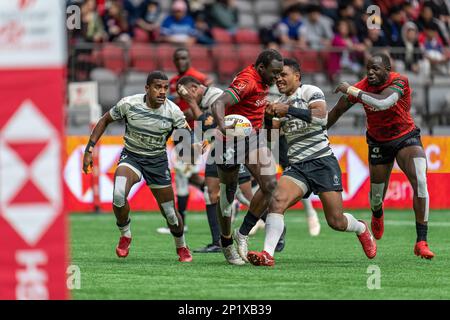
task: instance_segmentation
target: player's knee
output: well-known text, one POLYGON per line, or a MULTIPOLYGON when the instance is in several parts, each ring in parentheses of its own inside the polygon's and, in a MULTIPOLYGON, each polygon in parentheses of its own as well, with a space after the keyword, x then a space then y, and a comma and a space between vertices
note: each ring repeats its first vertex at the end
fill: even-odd
POLYGON ((127 178, 123 176, 116 176, 114 185, 113 196, 113 205, 116 207, 121 208, 125 206, 126 202, 126 188, 127 178))
POLYGON ((262 183, 260 187, 263 194, 267 196, 271 196, 274 192, 276 188, 277 184, 277 182, 275 178, 268 178, 262 183))
POLYGON ((270 205, 272 210, 273 209, 271 212, 278 212, 283 211, 285 210, 281 210, 285 207, 288 200, 287 194, 279 191, 275 191, 273 194, 271 205, 270 205))
POLYGON ((178 225, 179 223, 175 208, 174 203, 174 201, 168 201, 170 202, 161 203, 161 208, 162 206, 163 213, 169 225, 178 225))

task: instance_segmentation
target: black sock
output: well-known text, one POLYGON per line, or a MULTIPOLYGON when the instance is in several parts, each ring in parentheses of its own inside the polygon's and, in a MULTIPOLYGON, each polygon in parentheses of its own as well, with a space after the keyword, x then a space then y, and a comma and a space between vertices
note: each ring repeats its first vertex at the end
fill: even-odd
POLYGON ((248 211, 240 228, 239 231, 242 235, 246 235, 247 236, 252 228, 254 227, 259 219, 259 218, 255 216, 249 211, 248 211))
POLYGON ((206 205, 206 207, 208 222, 212 238, 212 243, 218 245, 219 245, 220 235, 220 230, 217 217, 217 212, 216 214, 217 208, 217 203, 213 204, 206 205))
POLYGON ((427 232, 428 228, 427 224, 423 224, 416 222, 416 226, 417 240, 416 242, 423 241, 427 241, 427 232))
POLYGON ((189 195, 185 196, 177 196, 177 198, 178 210, 180 214, 184 224, 185 224, 185 210, 186 210, 189 197, 189 195))
POLYGON ((266 210, 260 218, 261 219, 262 219, 265 223, 267 218, 268 212, 268 210, 266 210))
POLYGON ((232 237, 228 238, 226 238, 221 235, 220 234, 221 243, 223 248, 228 247, 228 246, 233 244, 233 239, 232 237))
POLYGON ((170 231, 173 236, 178 238, 182 236, 183 236, 183 231, 182 231, 178 233, 179 232, 170 231))
POLYGON ((377 218, 381 218, 383 214, 383 210, 381 207, 380 209, 375 211, 373 209, 372 212, 373 216, 377 218))
POLYGON ((128 220, 123 224, 119 224, 117 221, 116 224, 119 228, 122 228, 128 225, 131 221, 131 220, 129 217, 128 220))

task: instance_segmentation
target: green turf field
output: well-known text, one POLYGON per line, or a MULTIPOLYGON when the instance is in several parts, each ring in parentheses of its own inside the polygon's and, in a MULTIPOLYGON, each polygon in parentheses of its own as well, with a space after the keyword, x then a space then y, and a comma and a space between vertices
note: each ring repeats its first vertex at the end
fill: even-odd
MULTIPOLYGON (((435 211, 430 213, 429 238, 430 248, 437 254, 433 261, 423 260, 413 255, 415 239, 414 217, 411 211, 386 211, 385 235, 378 243, 378 254, 372 261, 366 258, 357 239, 354 234, 336 232, 327 226, 321 213, 322 230, 320 236, 313 238, 309 236, 303 212, 289 212, 286 218, 287 232, 287 243, 284 251, 276 255, 276 265, 272 268, 256 267, 248 264, 244 266, 227 265, 221 253, 205 254, 193 254, 193 263, 184 264, 178 263, 172 236, 156 234, 155 229, 164 223, 159 213, 132 213, 133 241, 129 256, 125 259, 116 258, 115 250, 119 235, 113 214, 92 215, 88 214, 71 214, 70 219, 72 264, 78 265, 81 271, 81 289, 72 291, 73 299, 376 299, 450 299, 450 211, 435 211), (380 289, 369 290, 367 284, 370 274, 366 272, 371 265, 379 266, 381 274, 380 289)), ((190 248, 197 248, 209 243, 210 237, 205 213, 189 213, 187 240, 190 248)), ((264 232, 260 232, 250 240, 250 249, 262 250, 264 232)), ((354 213, 358 218, 369 219, 368 211, 354 213)), ((235 222, 240 225, 243 212, 235 222)))

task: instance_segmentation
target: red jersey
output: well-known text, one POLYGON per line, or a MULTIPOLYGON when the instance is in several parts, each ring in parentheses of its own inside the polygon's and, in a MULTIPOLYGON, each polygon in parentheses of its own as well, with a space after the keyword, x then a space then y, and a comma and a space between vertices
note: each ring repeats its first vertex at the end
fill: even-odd
POLYGON ((410 114, 411 102, 411 91, 407 77, 394 72, 390 72, 388 80, 383 85, 377 86, 370 86, 366 77, 354 85, 354 86, 366 92, 378 94, 382 92, 385 88, 389 88, 399 93, 400 97, 396 104, 386 110, 378 110, 365 104, 360 100, 352 96, 348 96, 349 101, 353 103, 359 103, 363 104, 367 119, 367 131, 369 136, 375 140, 381 142, 391 141, 400 137, 414 130, 416 126, 410 114))
POLYGON ((265 107, 267 103, 266 98, 269 91, 269 86, 263 83, 261 77, 256 70, 253 65, 250 65, 236 75, 228 89, 224 90, 230 94, 236 103, 236 104, 226 108, 225 115, 234 114, 238 114, 247 117, 250 121, 252 123, 253 129, 261 129, 264 119, 265 107))
MULTIPOLYGON (((185 76, 191 76, 196 79, 200 81, 202 84, 206 85, 206 82, 208 78, 207 75, 203 74, 191 66, 186 72, 177 75, 172 78, 171 79, 169 83, 169 91, 171 95, 175 94, 176 92, 176 84, 181 77, 185 76)), ((188 104, 185 100, 180 98, 176 103, 180 107, 181 111, 184 111, 190 108, 188 104)), ((192 120, 188 122, 191 128, 193 128, 193 125, 194 121, 192 120)))

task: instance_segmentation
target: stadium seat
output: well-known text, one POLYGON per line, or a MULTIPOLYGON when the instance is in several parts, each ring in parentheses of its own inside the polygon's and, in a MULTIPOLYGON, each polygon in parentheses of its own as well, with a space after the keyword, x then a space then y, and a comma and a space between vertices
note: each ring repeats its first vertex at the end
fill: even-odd
POLYGON ((103 65, 106 68, 118 74, 122 73, 126 68, 125 56, 125 52, 124 48, 118 45, 110 43, 105 43, 101 50, 101 54, 103 65))
POLYGON ((147 44, 138 44, 134 43, 131 47, 129 51, 130 65, 132 70, 144 72, 149 72, 154 70, 158 68, 158 58, 155 53, 155 51, 153 47, 147 44))
POLYGON ((160 44, 157 48, 157 53, 159 64, 159 68, 164 71, 167 72, 177 72, 176 68, 173 62, 173 54, 177 47, 167 44, 160 44))
POLYGON ((240 63, 241 68, 244 68, 249 65, 255 63, 257 56, 259 55, 263 48, 259 45, 240 45, 238 49, 239 53, 239 57, 240 63))
POLYGON ((259 44, 260 42, 259 36, 257 32, 252 29, 238 29, 235 35, 235 37, 236 43, 241 44, 259 44))
POLYGON ((216 45, 213 49, 213 55, 218 75, 218 82, 223 83, 229 82, 239 69, 240 65, 237 52, 233 45, 216 45))
POLYGON ((294 50, 293 53, 293 57, 300 63, 301 67, 302 73, 308 74, 309 73, 316 73, 323 72, 322 61, 322 60, 318 52, 314 51, 306 51, 294 50))
POLYGON ((255 22, 255 18, 253 13, 248 13, 240 12, 239 15, 238 22, 239 28, 255 28, 256 23, 255 22))
POLYGON ((252 13, 254 9, 253 5, 251 4, 253 3, 252 1, 244 0, 237 0, 236 3, 235 3, 238 10, 238 12, 248 13, 252 13))
POLYGON ((140 28, 136 27, 133 30, 134 33, 133 38, 133 42, 138 43, 148 43, 150 39, 149 36, 148 32, 140 28))
POLYGON ((226 30, 222 28, 214 27, 211 29, 211 33, 215 41, 220 44, 221 43, 231 43, 233 42, 233 38, 231 34, 226 30))
POLYGON ((257 15, 259 15, 263 13, 268 13, 279 14, 280 12, 280 3, 279 1, 267 0, 257 0, 259 1, 255 1, 255 6, 254 10, 257 15))
POLYGON ((101 68, 96 68, 91 71, 90 77, 93 81, 97 81, 98 85, 99 95, 99 102, 102 106, 103 111, 107 110, 117 103, 119 101, 121 92, 120 87, 120 80, 116 73, 109 69, 101 68))
POLYGON ((266 27, 271 27, 279 21, 281 20, 280 16, 274 13, 264 13, 266 14, 262 14, 258 15, 258 26, 259 28, 266 27))
POLYGON ((189 49, 191 60, 192 66, 202 72, 209 73, 207 72, 212 72, 214 69, 214 65, 208 48, 204 46, 191 46, 193 47, 189 47, 189 49))

